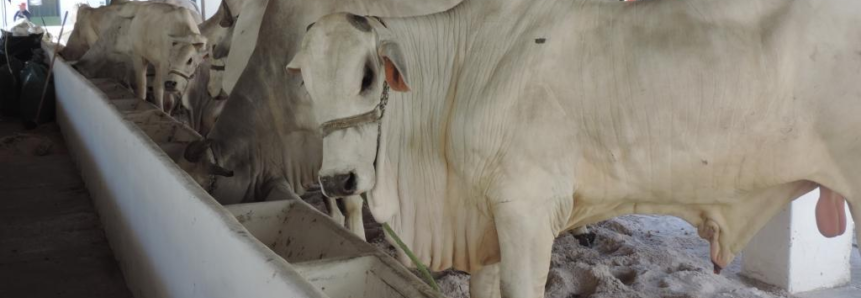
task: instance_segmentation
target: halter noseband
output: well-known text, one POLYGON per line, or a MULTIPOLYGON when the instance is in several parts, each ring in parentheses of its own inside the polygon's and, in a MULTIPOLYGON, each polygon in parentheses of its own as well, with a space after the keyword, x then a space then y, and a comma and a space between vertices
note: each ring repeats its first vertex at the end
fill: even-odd
POLYGON ((188 82, 189 81, 194 77, 194 74, 190 75, 186 75, 186 74, 179 71, 175 69, 171 69, 168 73, 169 74, 174 74, 183 78, 188 82))
POLYGON ((336 119, 328 121, 320 125, 323 137, 329 136, 332 132, 371 123, 379 123, 384 115, 386 106, 387 106, 389 93, 389 86, 385 81, 383 84, 383 90, 380 101, 373 110, 359 115, 336 119))

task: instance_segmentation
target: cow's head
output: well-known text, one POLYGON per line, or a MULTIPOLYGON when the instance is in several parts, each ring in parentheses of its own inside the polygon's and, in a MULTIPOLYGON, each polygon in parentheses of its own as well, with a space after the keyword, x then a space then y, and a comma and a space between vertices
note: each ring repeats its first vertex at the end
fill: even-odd
POLYGON ((340 197, 363 193, 374 188, 376 174, 375 163, 380 135, 380 118, 385 106, 383 99, 385 84, 393 91, 404 92, 409 91, 407 75, 401 52, 397 44, 382 37, 378 31, 383 31, 385 25, 378 19, 340 13, 327 16, 309 27, 299 52, 287 66, 288 71, 301 72, 305 87, 313 100, 315 118, 322 124, 324 154, 322 167, 319 173, 321 185, 327 196, 340 197))
POLYGON ((168 61, 168 66, 169 72, 164 82, 165 92, 176 94, 181 98, 181 94, 185 91, 197 68, 203 59, 207 58, 208 52, 206 49, 206 38, 198 33, 193 35, 180 37, 170 36, 171 44, 168 61))
POLYGON ((224 168, 218 165, 215 161, 214 155, 212 151, 213 140, 206 139, 201 141, 194 141, 188 144, 185 148, 181 159, 177 160, 177 164, 184 170, 199 184, 208 191, 212 191, 215 183, 219 177, 233 177, 233 171, 224 168))

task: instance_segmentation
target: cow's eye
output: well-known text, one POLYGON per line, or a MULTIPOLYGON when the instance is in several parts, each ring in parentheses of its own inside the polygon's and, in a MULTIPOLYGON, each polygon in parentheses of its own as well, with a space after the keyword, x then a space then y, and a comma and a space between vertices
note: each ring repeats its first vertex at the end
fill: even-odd
POLYGON ((362 79, 362 83, 361 90, 363 92, 368 89, 371 85, 373 81, 373 78, 374 74, 370 67, 366 65, 364 69, 364 74, 362 79))
POLYGON ((193 58, 189 58, 186 64, 187 65, 191 65, 193 61, 193 58))

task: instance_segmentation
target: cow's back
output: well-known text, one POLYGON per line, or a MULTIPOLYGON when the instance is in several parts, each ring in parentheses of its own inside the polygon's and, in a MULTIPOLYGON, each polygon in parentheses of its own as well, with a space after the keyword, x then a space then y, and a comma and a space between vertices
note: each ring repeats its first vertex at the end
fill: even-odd
POLYGON ((172 38, 183 38, 201 34, 190 13, 187 9, 164 3, 130 2, 122 6, 126 6, 127 12, 133 12, 135 16, 130 25, 129 34, 132 38, 132 43, 135 50, 155 56, 157 52, 165 51, 165 56, 171 44, 172 38))
MULTIPOLYGON (((821 130, 816 123, 837 113, 847 119, 861 111, 846 108, 847 94, 861 94, 857 83, 861 56, 842 58, 853 53, 847 50, 861 48, 861 36, 851 23, 857 21, 858 4, 851 1, 785 1, 768 0, 745 3, 648 1, 637 3, 538 1, 523 16, 532 18, 493 28, 498 34, 476 34, 473 43, 495 43, 467 56, 459 85, 473 87, 459 93, 454 105, 449 144, 469 144, 449 148, 449 160, 487 160, 473 155, 553 156, 537 167, 554 168, 559 162, 574 165, 573 172, 601 173, 577 178, 578 185, 588 185, 577 192, 593 197, 640 195, 646 198, 696 198, 730 197, 739 189, 749 189, 792 181, 811 175, 824 152, 812 152, 809 145, 817 141, 821 130), (813 62, 809 56, 819 44, 819 52, 831 62, 813 62), (846 36, 860 36, 848 42, 846 36)), ((485 168, 487 164, 469 164, 462 168, 485 168)))

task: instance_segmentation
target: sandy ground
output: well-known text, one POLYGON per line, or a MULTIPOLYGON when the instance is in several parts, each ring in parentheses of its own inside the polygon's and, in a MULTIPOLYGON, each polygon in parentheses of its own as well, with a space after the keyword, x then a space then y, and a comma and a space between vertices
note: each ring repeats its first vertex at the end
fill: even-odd
MULTIPOLYGON (((736 261, 720 275, 713 274, 713 268, 708 256, 709 248, 707 242, 699 238, 694 228, 682 220, 673 217, 638 215, 630 215, 602 222, 589 228, 597 235, 592 247, 582 246, 572 233, 561 234, 554 244, 551 269, 546 286, 546 298, 617 298, 621 297, 724 298, 755 298, 792 297, 784 291, 737 276, 740 260, 736 261)), ((468 298, 469 275, 453 271, 437 273, 437 281, 448 298, 468 298)), ((377 246, 393 254, 395 250, 380 238, 370 240, 377 246)))
MULTIPOLYGON (((709 244, 698 236, 695 229, 683 220, 668 216, 628 215, 602 222, 589 227, 596 236, 592 247, 583 246, 570 232, 557 237, 554 245, 551 269, 546 286, 545 298, 649 298, 653 297, 682 298, 761 298, 793 297, 783 290, 739 276, 741 258, 737 258, 721 275, 715 275, 709 256, 709 244)), ((437 282, 446 296, 450 298, 469 298, 469 274, 450 270, 435 274, 437 282)), ((365 207, 365 218, 367 238, 372 244, 394 256, 395 249, 383 239, 382 233, 365 207)), ((327 214, 320 197, 316 194, 305 197, 308 202, 327 214)))
POLYGON ((67 152, 59 132, 59 127, 54 123, 44 124, 32 130, 24 130, 23 126, 19 125, 17 120, 2 119, 3 128, 0 131, 0 161, 14 160, 19 159, 23 156, 44 156, 54 154, 63 154, 67 152))

